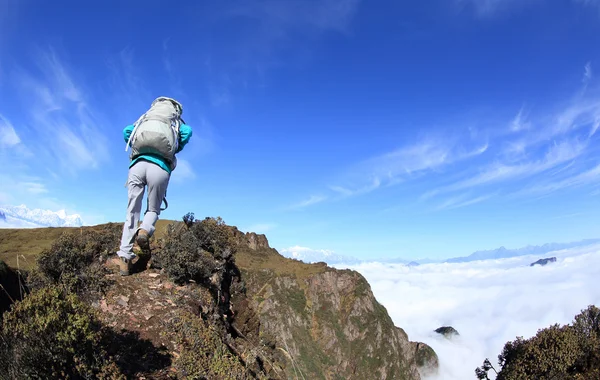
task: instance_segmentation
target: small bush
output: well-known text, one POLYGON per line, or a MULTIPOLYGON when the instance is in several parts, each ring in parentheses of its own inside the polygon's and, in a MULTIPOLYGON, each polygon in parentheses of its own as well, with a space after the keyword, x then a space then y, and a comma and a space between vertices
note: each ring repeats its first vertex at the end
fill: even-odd
POLYGON ((102 263, 115 248, 119 241, 114 226, 109 225, 99 232, 92 231, 69 233, 64 234, 52 244, 51 248, 43 251, 38 260, 39 273, 31 275, 31 281, 32 287, 39 287, 48 284, 61 284, 69 290, 79 294, 99 292, 104 290, 109 284, 104 275, 106 271, 102 263))
POLYGON ((195 220, 195 214, 190 212, 185 215, 184 214, 183 220, 184 224, 189 228, 190 227, 194 224, 195 220))
POLYGON ((90 307, 80 301, 76 295, 67 293, 57 288, 43 288, 33 292, 22 301, 15 304, 12 311, 6 313, 0 333, 0 373, 8 379, 33 378, 45 379, 56 378, 72 379, 77 378, 123 378, 115 362, 111 360, 102 345, 103 333, 101 324, 90 307))
POLYGON ((178 228, 171 226, 160 250, 154 253, 153 258, 154 265, 163 268, 173 281, 180 284, 193 280, 200 283, 220 282, 226 270, 226 264, 233 261, 233 256, 235 252, 235 241, 232 230, 219 218, 207 218, 201 221, 195 221, 186 228, 178 228))
POLYGON ((191 314, 186 313, 181 315, 175 325, 175 330, 177 334, 177 341, 181 346, 181 352, 174 364, 178 371, 187 378, 194 379, 241 379, 252 378, 238 358, 221 339, 219 333, 215 331, 203 320, 191 314))
POLYGON ((498 357, 499 371, 495 368, 487 358, 482 365, 474 371, 479 379, 489 379, 488 373, 492 371, 496 372, 498 380, 541 379, 572 379, 579 380, 600 378, 600 309, 592 305, 576 316, 572 325, 559 326, 555 325, 538 331, 536 335, 528 339, 520 337, 513 341, 506 343, 502 352, 498 357))

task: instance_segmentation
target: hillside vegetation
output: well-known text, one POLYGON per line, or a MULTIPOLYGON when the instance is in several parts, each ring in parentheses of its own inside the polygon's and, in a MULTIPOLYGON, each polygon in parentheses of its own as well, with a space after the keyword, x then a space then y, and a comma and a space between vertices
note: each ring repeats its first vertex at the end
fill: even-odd
POLYGON ((232 379, 341 378, 420 379, 420 372, 436 372, 438 359, 432 349, 421 343, 410 342, 403 330, 394 326, 384 307, 376 301, 366 280, 356 272, 334 270, 323 263, 309 264, 284 258, 269 246, 265 236, 242 232, 225 224, 220 218, 194 219, 193 215, 187 215, 184 222, 161 222, 151 246, 152 256, 140 254, 131 276, 121 277, 106 261, 118 247, 121 224, 109 224, 85 228, 20 230, 0 230, 0 257, 10 265, 0 265, 0 284, 11 278, 13 286, 3 301, 5 306, 0 334, 0 378, 147 378, 232 379))

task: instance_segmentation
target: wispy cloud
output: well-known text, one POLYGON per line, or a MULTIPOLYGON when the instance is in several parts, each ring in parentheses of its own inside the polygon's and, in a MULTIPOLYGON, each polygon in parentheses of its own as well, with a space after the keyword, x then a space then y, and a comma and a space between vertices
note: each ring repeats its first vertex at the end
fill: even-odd
POLYGON ((518 132, 529 129, 531 128, 531 124, 527 121, 527 116, 525 113, 524 108, 521 108, 515 117, 512 121, 510 125, 510 131, 514 132, 518 132))
POLYGON ((0 183, 2 183, 2 192, 7 200, 23 203, 29 200, 36 199, 40 195, 49 193, 46 183, 43 179, 35 176, 30 176, 22 174, 0 174, 0 183), (32 198, 31 196, 36 196, 32 198))
MULTIPOLYGON (((542 0, 455 0, 459 7, 463 8, 468 7, 473 9, 478 16, 483 17, 489 17, 499 13, 522 7, 537 5, 543 6, 546 2, 542 0)), ((587 6, 600 7, 600 0, 571 0, 572 3, 587 6)))
MULTIPOLYGON (((522 106, 511 119, 503 121, 500 115, 487 114, 485 119, 474 125, 495 125, 487 129, 474 127, 479 133, 470 133, 470 129, 461 127, 459 122, 455 128, 448 128, 452 133, 444 133, 433 127, 424 128, 428 135, 395 150, 368 159, 351 166, 333 178, 324 195, 328 201, 332 201, 361 195, 400 184, 413 184, 420 187, 427 186, 420 197, 423 202, 443 194, 449 194, 449 198, 432 209, 439 210, 463 207, 484 202, 495 196, 507 196, 528 187, 530 178, 538 178, 537 185, 543 184, 545 192, 575 186, 571 183, 588 184, 582 180, 588 176, 581 173, 600 160, 600 153, 595 135, 600 126, 600 95, 594 91, 587 91, 554 105, 539 106, 535 109, 522 106)), ((592 82, 591 69, 589 65, 586 70, 592 82)))
POLYGON ((289 206, 288 209, 292 210, 301 209, 324 201, 328 198, 327 197, 322 195, 312 195, 307 199, 297 203, 295 203, 289 206))
POLYGON ((582 81, 586 86, 592 79, 593 74, 592 71, 591 62, 587 62, 584 68, 584 73, 582 81))
POLYGON ((550 146, 542 159, 525 162, 513 165, 508 165, 500 163, 495 163, 486 167, 478 174, 474 176, 447 186, 430 191, 422 196, 425 198, 444 193, 495 183, 509 181, 520 178, 529 177, 575 159, 584 153, 587 146, 587 141, 581 141, 577 139, 569 139, 550 146))
POLYGON ((571 187, 576 187, 600 182, 600 164, 588 170, 556 182, 552 182, 540 185, 529 186, 513 195, 545 194, 571 187))
POLYGON ((11 147, 17 145, 21 143, 21 139, 16 132, 12 124, 4 117, 0 114, 0 147, 11 147))
POLYGON ((487 17, 495 14, 499 12, 504 11, 513 7, 518 7, 527 5, 535 2, 539 0, 456 0, 456 3, 461 7, 472 7, 477 15, 483 17, 487 17))
POLYGON ((239 33, 227 40, 228 48, 227 52, 212 52, 207 61, 208 79, 207 84, 213 106, 227 105, 235 100, 236 91, 246 89, 250 86, 255 87, 267 87, 269 71, 277 67, 302 65, 311 59, 312 43, 317 39, 328 33, 346 34, 350 33, 352 21, 360 5, 360 0, 243 0, 224 3, 216 8, 217 19, 224 19, 235 22, 239 29, 239 33))
POLYGON ((81 88, 53 49, 48 49, 37 53, 36 58, 39 71, 29 71, 22 68, 15 70, 15 79, 20 83, 18 87, 27 106, 23 109, 36 139, 28 139, 26 145, 31 150, 35 150, 38 154, 49 162, 59 163, 64 172, 76 173, 80 169, 98 168, 99 164, 110 159, 107 140, 102 132, 98 114, 92 109, 81 88))
POLYGON ((347 196, 364 194, 384 186, 391 186, 411 178, 441 170, 446 166, 484 154, 488 148, 487 142, 475 143, 448 137, 435 137, 431 136, 414 144, 405 146, 396 150, 367 160, 350 169, 344 181, 351 183, 347 186, 335 185, 329 187, 340 194, 347 196))
POLYGON ((172 178, 173 182, 178 183, 182 183, 196 178, 196 175, 190 162, 182 158, 178 158, 177 163, 177 168, 173 171, 172 178))
POLYGON ((497 194, 489 194, 473 197, 467 193, 458 196, 452 197, 448 199, 438 206, 437 206, 436 210, 448 210, 461 208, 476 204, 487 200, 491 198, 497 194))

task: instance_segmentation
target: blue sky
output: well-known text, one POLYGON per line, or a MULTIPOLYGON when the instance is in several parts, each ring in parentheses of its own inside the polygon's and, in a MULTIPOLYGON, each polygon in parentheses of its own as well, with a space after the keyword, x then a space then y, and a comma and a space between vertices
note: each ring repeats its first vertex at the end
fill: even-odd
POLYGON ((183 102, 185 119, 195 131, 191 142, 181 154, 168 191, 170 207, 161 217, 175 219, 192 210, 197 217, 220 216, 240 229, 266 233, 272 245, 280 250, 295 245, 360 257, 440 258, 468 254, 479 249, 576 240, 599 236, 600 176, 600 89, 596 71, 600 64, 600 0, 474 0, 390 1, 330 0, 182 1, 177 4, 154 1, 31 1, 0 0, 0 203, 80 213, 89 224, 125 219, 127 159, 121 130, 137 118, 157 96, 171 96, 183 102))

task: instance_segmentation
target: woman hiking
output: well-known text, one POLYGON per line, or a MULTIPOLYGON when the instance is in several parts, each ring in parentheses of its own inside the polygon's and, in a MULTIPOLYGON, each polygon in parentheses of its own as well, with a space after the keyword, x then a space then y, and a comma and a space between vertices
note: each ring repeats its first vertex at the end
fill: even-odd
POLYGON ((126 127, 123 132, 124 138, 127 143, 126 151, 131 147, 129 170, 127 183, 128 193, 128 202, 126 220, 124 224, 120 246, 117 256, 112 259, 112 263, 119 265, 120 275, 128 276, 132 266, 132 261, 137 257, 133 251, 134 240, 143 251, 149 250, 149 240, 155 230, 155 225, 159 217, 163 200, 167 207, 166 194, 171 173, 175 169, 177 161, 175 155, 181 151, 189 141, 192 135, 192 130, 181 118, 183 107, 178 101, 167 97, 159 97, 153 101, 150 109, 133 124, 126 127), (147 187, 147 205, 141 226, 138 226, 141 214, 143 196, 147 187))

